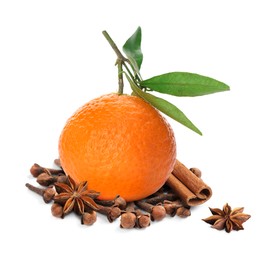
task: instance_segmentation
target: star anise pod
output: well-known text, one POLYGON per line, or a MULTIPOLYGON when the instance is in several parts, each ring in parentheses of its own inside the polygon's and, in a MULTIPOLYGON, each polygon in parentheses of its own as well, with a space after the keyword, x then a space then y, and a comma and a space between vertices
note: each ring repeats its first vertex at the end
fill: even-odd
POLYGON ((203 219, 205 222, 212 225, 212 227, 218 230, 222 230, 225 229, 225 231, 229 233, 233 230, 238 230, 236 231, 242 230, 244 229, 242 225, 244 222, 248 220, 251 216, 247 214, 243 213, 244 208, 243 207, 235 208, 232 210, 230 206, 226 203, 223 208, 223 210, 216 208, 209 208, 211 212, 213 215, 207 218, 203 219))
POLYGON ((54 196, 54 201, 59 204, 63 206, 63 217, 69 213, 73 210, 78 214, 82 216, 86 209, 98 210, 98 205, 93 200, 98 197, 99 193, 91 190, 87 190, 87 181, 84 181, 77 184, 69 175, 67 183, 62 183, 56 182, 54 185, 58 194, 54 196))

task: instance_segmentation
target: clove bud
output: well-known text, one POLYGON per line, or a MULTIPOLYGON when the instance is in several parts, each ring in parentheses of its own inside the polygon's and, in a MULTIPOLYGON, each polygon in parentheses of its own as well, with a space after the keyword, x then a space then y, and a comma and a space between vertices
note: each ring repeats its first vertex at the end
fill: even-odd
POLYGON ((51 211, 52 215, 59 218, 63 218, 63 208, 60 204, 56 203, 53 203, 51 207, 51 211))
POLYGON ((97 215, 95 211, 91 211, 89 212, 84 212, 82 216, 81 217, 81 224, 84 225, 92 225, 96 222, 97 218, 97 215))
POLYGON ((48 173, 49 175, 53 174, 51 175, 65 175, 64 171, 61 169, 55 169, 47 168, 43 167, 36 163, 33 163, 35 164, 31 167, 30 171, 33 176, 33 177, 37 177, 41 174, 44 173, 48 173))
POLYGON ((45 172, 43 173, 42 173, 38 176, 36 180, 40 185, 44 186, 48 186, 52 184, 57 181, 57 177, 55 176, 49 175, 49 174, 45 172))
POLYGON ((34 163, 30 169, 30 172, 33 176, 34 177, 36 178, 37 177, 42 173, 44 173, 44 171, 42 167, 39 166, 41 165, 39 165, 35 163, 34 163))
POLYGON ((171 215, 169 216, 174 217, 176 214, 177 208, 180 206, 176 204, 175 204, 171 201, 164 201, 164 204, 163 204, 166 211, 166 214, 171 215))
POLYGON ((131 212, 126 212, 121 215, 120 226, 121 228, 130 229, 135 227, 136 223, 136 214, 131 212))
POLYGON ((54 162, 55 165, 61 168, 62 168, 61 164, 60 159, 55 159, 54 162))
POLYGON ((190 208, 182 206, 180 207, 176 210, 176 215, 183 218, 190 216, 191 214, 190 208))
POLYGON ((114 205, 115 206, 119 207, 122 211, 123 210, 125 209, 127 205, 126 201, 123 197, 119 196, 117 196, 115 200, 114 205))
POLYGON ((163 219, 163 217, 164 219, 166 215, 166 211, 165 208, 161 205, 157 205, 153 207, 151 214, 151 220, 154 220, 159 221, 163 219))
POLYGON ((141 210, 136 210, 137 221, 136 224, 138 228, 145 228, 149 226, 150 226, 150 214, 145 214, 140 211, 141 210))
POLYGON ((131 202, 127 204, 126 210, 122 212, 121 216, 120 225, 121 228, 130 229, 135 227, 136 225, 137 218, 135 210, 135 204, 132 202, 131 202))
POLYGON ((201 178, 202 174, 201 170, 197 168, 193 167, 193 168, 188 169, 193 173, 199 178, 201 178))

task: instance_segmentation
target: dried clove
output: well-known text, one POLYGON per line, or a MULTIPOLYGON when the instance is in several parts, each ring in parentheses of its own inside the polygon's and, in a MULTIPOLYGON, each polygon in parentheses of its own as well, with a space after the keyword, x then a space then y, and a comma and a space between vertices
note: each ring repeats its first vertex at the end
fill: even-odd
POLYGON ((104 200, 96 199, 95 202, 103 206, 110 207, 114 206, 118 207, 122 210, 125 210, 126 206, 126 202, 124 198, 123 198, 119 195, 118 195, 112 200, 104 200))
POLYGON ((62 175, 56 176, 50 175, 47 173, 42 173, 37 177, 36 182, 43 186, 48 186, 53 184, 57 182, 60 183, 67 183, 68 177, 66 175, 62 175))
POLYGON ((173 217, 176 215, 180 217, 186 217, 190 216, 191 212, 190 211, 190 207, 185 207, 180 200, 173 201, 169 201, 165 200, 163 203, 164 206, 166 210, 167 214, 173 217))
POLYGON ((55 191, 53 187, 49 187, 45 189, 42 189, 34 186, 28 183, 26 183, 25 186, 30 190, 42 196, 45 203, 48 203, 53 200, 53 199, 55 195, 55 191))
POLYGON ((38 183, 43 186, 48 186, 52 184, 57 181, 57 177, 55 176, 50 175, 46 172, 42 173, 38 176, 36 180, 37 182, 38 183))
POLYGON ((182 207, 177 208, 176 213, 176 215, 180 217, 185 218, 191 215, 190 207, 180 206, 182 207))
POLYGON ((121 209, 119 207, 115 206, 113 206, 109 207, 97 204, 98 206, 98 210, 95 210, 98 212, 107 216, 108 221, 111 223, 121 215, 121 209))
POLYGON ((64 171, 61 169, 55 169, 47 168, 43 167, 36 163, 33 163, 35 164, 31 167, 30 171, 33 176, 33 177, 37 177, 41 174, 44 173, 48 173, 49 175, 53 174, 51 175, 65 175, 64 171))
POLYGON ((122 211, 123 210, 126 208, 127 204, 126 200, 122 197, 121 196, 117 196, 115 200, 114 205, 115 206, 119 207, 122 211))
MULTIPOLYGON (((174 216, 176 215, 183 218, 191 215, 190 208, 189 206, 185 206, 169 185, 165 184, 163 187, 153 194, 142 200, 127 203, 125 199, 118 195, 113 200, 104 200, 98 199, 100 193, 91 190, 87 197, 93 200, 97 207, 93 208, 83 202, 84 207, 77 205, 74 211, 81 214, 81 224, 86 225, 91 225, 95 223, 97 219, 97 213, 105 214, 109 222, 112 222, 121 216, 120 221, 120 227, 125 229, 140 228, 145 228, 151 225, 151 221, 158 221, 163 219, 167 215, 174 216), (76 210, 77 208, 82 210, 80 211, 76 210)), ((65 207, 70 209, 70 206, 64 204, 66 197, 58 201, 54 198, 67 191, 64 187, 72 185, 74 190, 78 187, 76 183, 71 183, 71 181, 62 169, 54 169, 42 167, 36 163, 31 167, 30 171, 34 177, 37 177, 37 181, 40 185, 48 187, 44 189, 39 188, 27 183, 26 187, 42 196, 46 204, 54 199, 55 202, 52 204, 51 209, 52 215, 63 219, 67 212, 65 214, 65 207)), ((190 168, 191 174, 193 177, 193 173, 200 178, 201 176, 201 171, 197 168, 190 168)), ((61 167, 60 160, 55 158, 54 163, 59 167, 61 167)), ((74 192, 71 192, 71 196, 78 196, 78 191, 74 192)), ((87 182, 80 185, 87 185, 87 182)))
POLYGON ((176 200, 178 198, 176 194, 172 193, 166 193, 162 192, 164 193, 160 193, 155 196, 145 199, 145 203, 146 202, 150 204, 154 204, 153 205, 163 202, 164 200, 173 201, 171 200, 176 200))
POLYGON ((127 205, 126 210, 121 213, 120 226, 121 228, 130 229, 135 227, 136 225, 137 217, 135 209, 135 205, 134 202, 129 202, 127 205))
POLYGON ((54 164, 59 167, 62 168, 61 163, 59 158, 54 160, 54 164))
POLYGON ((145 200, 139 200, 141 201, 136 201, 135 203, 137 206, 145 211, 149 212, 151 215, 151 220, 154 221, 159 221, 166 217, 166 212, 165 208, 161 205, 160 204, 156 205, 155 206, 151 204, 144 201, 145 200))
POLYGON ((193 167, 193 168, 188 169, 193 173, 199 178, 201 178, 202 174, 201 170, 197 168, 193 167))
POLYGON ((91 225, 95 223, 97 219, 97 215, 95 211, 92 211, 88 212, 84 212, 81 217, 81 224, 84 225, 91 225))
POLYGON ((34 163, 30 169, 30 173, 34 176, 32 177, 36 177, 34 178, 38 177, 41 173, 45 173, 44 172, 43 168, 39 167, 41 166, 39 165, 35 163, 34 163))
POLYGON ((163 205, 166 211, 166 214, 171 215, 169 216, 174 217, 176 214, 177 208, 178 208, 182 205, 179 205, 175 203, 174 203, 171 201, 165 200, 163 203, 163 205))
POLYGON ((137 208, 136 213, 137 218, 136 225, 139 228, 145 228, 149 226, 150 226, 150 215, 151 214, 147 213, 148 214, 142 213, 142 211, 138 209, 137 208))
POLYGON ((68 176, 66 175, 62 175, 55 177, 57 178, 56 181, 58 183, 63 183, 67 184, 68 182, 68 176))
POLYGON ((61 205, 57 203, 53 203, 51 207, 51 211, 52 215, 59 218, 63 218, 64 214, 63 213, 63 206, 61 206, 61 205))

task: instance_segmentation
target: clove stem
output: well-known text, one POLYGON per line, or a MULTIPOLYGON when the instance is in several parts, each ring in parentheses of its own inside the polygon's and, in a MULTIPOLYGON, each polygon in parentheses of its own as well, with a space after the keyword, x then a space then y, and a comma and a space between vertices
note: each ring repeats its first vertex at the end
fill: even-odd
POLYGON ((30 190, 42 196, 45 203, 49 203, 54 198, 55 194, 55 190, 51 187, 45 188, 47 189, 42 189, 34 186, 28 183, 26 183, 25 186, 30 190))
POLYGON ((98 205, 98 210, 95 210, 98 212, 102 214, 107 216, 108 221, 111 223, 121 215, 121 211, 119 207, 115 206, 108 207, 106 206, 98 205))
POLYGON ((100 205, 109 207, 114 206, 116 206, 123 210, 126 208, 126 203, 125 199, 118 195, 119 196, 117 196, 112 200, 104 200, 96 199, 95 202, 100 205))
POLYGON ((161 193, 156 196, 146 199, 145 198, 145 202, 149 203, 154 205, 155 204, 163 202, 165 200, 167 200, 172 201, 177 199, 179 197, 176 194, 172 193, 161 193))
POLYGON ((30 183, 26 183, 25 186, 30 190, 36 193, 37 193, 37 194, 42 196, 44 194, 45 190, 46 189, 42 189, 32 185, 30 183))
POLYGON ((151 220, 157 220, 157 221, 161 220, 166 216, 166 212, 165 208, 161 205, 157 205, 155 206, 142 200, 141 201, 137 201, 135 202, 136 206, 137 206, 145 211, 149 212, 151 215, 151 220))

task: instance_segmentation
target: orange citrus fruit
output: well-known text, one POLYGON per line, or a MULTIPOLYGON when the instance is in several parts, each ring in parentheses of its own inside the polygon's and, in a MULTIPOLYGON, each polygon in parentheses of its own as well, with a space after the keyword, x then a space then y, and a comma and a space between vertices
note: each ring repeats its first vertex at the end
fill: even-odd
POLYGON ((59 143, 59 152, 61 164, 65 172, 78 182, 83 181, 88 181, 88 188, 100 192, 99 199, 113 199, 118 194, 128 201, 138 200, 146 197, 157 191, 166 181, 173 169, 176 158, 176 145, 173 131, 167 122, 156 109, 139 97, 126 95, 108 94, 90 101, 76 111, 72 117, 68 119, 60 136, 59 143))

